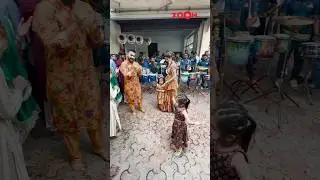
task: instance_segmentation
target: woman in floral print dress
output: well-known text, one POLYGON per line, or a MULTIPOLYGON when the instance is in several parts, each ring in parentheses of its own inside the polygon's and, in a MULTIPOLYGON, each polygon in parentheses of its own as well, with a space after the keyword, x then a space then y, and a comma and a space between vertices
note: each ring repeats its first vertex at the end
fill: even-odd
POLYGON ((165 79, 165 83, 161 86, 163 90, 164 88, 165 90, 165 95, 164 104, 161 110, 164 112, 173 112, 173 106, 172 99, 175 99, 177 95, 178 86, 178 82, 177 71, 178 68, 176 64, 173 59, 174 53, 172 52, 167 52, 165 55, 165 57, 167 65, 167 70, 165 79))

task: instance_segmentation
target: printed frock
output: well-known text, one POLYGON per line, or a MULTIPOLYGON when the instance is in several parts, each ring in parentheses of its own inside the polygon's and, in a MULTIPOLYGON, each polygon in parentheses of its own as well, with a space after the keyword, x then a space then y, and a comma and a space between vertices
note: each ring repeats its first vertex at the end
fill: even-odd
POLYGON ((167 91, 163 88, 159 88, 159 87, 156 89, 157 93, 157 104, 160 111, 165 112, 171 112, 173 111, 172 104, 172 98, 171 100, 172 95, 170 93, 174 92, 172 91, 167 91))
MULTIPOLYGON (((36 8, 32 25, 33 31, 39 35, 45 46, 46 59, 47 89, 46 87, 48 100, 54 104, 53 119, 54 123, 58 131, 63 132, 75 132, 82 128, 96 129, 100 125, 102 116, 102 106, 100 89, 98 81, 98 73, 93 64, 92 45, 102 44, 104 39, 99 29, 92 20, 95 14, 92 8, 86 3, 76 0, 74 7, 74 12, 81 15, 80 11, 86 15, 77 19, 83 22, 90 22, 91 26, 85 26, 76 28, 71 32, 66 30, 61 24, 56 15, 62 10, 63 6, 60 1, 56 2, 52 2, 45 0, 39 3, 36 8)), ((70 25, 75 20, 71 19, 70 25)))
POLYGON ((163 111, 165 107, 164 104, 165 106, 165 90, 162 89, 164 88, 157 87, 156 92, 157 90, 157 105, 159 109, 159 110, 163 111))
POLYGON ((236 151, 226 152, 221 152, 223 153, 217 152, 213 152, 213 154, 211 157, 211 163, 210 161, 211 167, 211 172, 212 172, 210 176, 211 179, 220 180, 240 180, 235 168, 232 167, 231 163, 233 158, 235 154, 240 153, 242 153, 248 162, 246 154, 241 150, 234 150, 236 151))
POLYGON ((172 140, 171 145, 174 149, 178 149, 182 148, 183 149, 187 147, 188 145, 187 143, 188 139, 188 135, 187 128, 186 119, 182 111, 176 110, 175 113, 175 118, 172 127, 172 132, 171 136, 172 140))

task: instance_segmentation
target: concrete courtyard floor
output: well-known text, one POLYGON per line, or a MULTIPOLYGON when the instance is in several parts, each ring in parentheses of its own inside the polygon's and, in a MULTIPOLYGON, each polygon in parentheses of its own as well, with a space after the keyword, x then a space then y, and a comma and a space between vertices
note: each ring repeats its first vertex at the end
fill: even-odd
POLYGON ((319 142, 320 138, 320 110, 319 112, 320 104, 318 103, 313 106, 306 104, 304 98, 296 98, 302 107, 298 108, 287 101, 280 107, 277 105, 271 105, 269 112, 265 112, 265 108, 268 104, 265 101, 255 102, 249 105, 248 108, 252 115, 256 120, 258 124, 258 128, 254 140, 248 153, 251 162, 251 171, 254 179, 261 180, 320 180, 320 172, 317 167, 320 167, 320 146, 319 142))
MULTIPOLYGON (((137 113, 136 117, 132 117, 126 105, 121 105, 119 109, 123 130, 117 138, 110 140, 110 172, 113 179, 117 180, 156 179, 162 180, 169 179, 209 179, 209 96, 191 95, 190 118, 193 124, 189 126, 189 147, 186 153, 181 157, 175 157, 169 147, 169 139, 173 118, 172 114, 158 112, 155 106, 155 94, 145 94, 144 101, 146 113, 137 113)), ((261 99, 246 105, 251 115, 257 120, 258 128, 248 153, 252 175, 254 180, 319 180, 320 174, 318 167, 320 167, 320 146, 319 142, 320 136, 320 92, 315 92, 313 99, 315 103, 313 106, 308 105, 300 93, 290 93, 300 104, 302 108, 297 108, 286 100, 281 107, 275 104, 270 104, 270 100, 277 96, 271 94, 267 99, 261 99), (264 110, 269 106, 269 112, 264 110)), ((85 161, 89 169, 83 172, 73 172, 67 161, 66 150, 60 137, 42 137, 35 139, 29 138, 24 145, 24 149, 27 166, 32 180, 104 180, 111 179, 108 173, 109 166, 97 157, 91 154, 89 140, 83 132, 82 143, 82 148, 85 161)), ((246 97, 252 97, 251 93, 246 97)))
POLYGON ((129 108, 125 105, 120 106, 119 110, 123 131, 114 139, 110 140, 110 157, 111 175, 113 179, 128 180, 180 180, 184 179, 191 180, 209 180, 210 168, 210 144, 209 140, 210 106, 209 94, 201 95, 196 94, 188 96, 191 100, 189 115, 190 121, 188 126, 189 140, 189 146, 184 154, 180 157, 175 155, 169 146, 172 125, 174 118, 174 114, 161 112, 156 107, 156 95, 145 93, 143 101, 146 113, 138 113, 134 116, 130 113, 129 108))
POLYGON ((34 139, 30 138, 26 141, 23 148, 27 166, 29 172, 30 180, 108 180, 109 174, 109 164, 105 162, 98 157, 92 154, 91 149, 90 141, 86 134, 87 133, 82 133, 81 142, 81 148, 84 161, 87 167, 84 171, 76 172, 78 171, 73 171, 68 162, 68 158, 66 149, 64 145, 63 140, 60 136, 46 137, 34 139))
POLYGON ((137 113, 134 118, 126 105, 120 105, 119 112, 123 129, 116 138, 110 140, 110 166, 91 153, 90 142, 86 134, 82 132, 81 144, 81 148, 87 168, 84 172, 73 172, 67 161, 68 157, 63 143, 63 139, 59 136, 41 137, 36 139, 29 137, 23 146, 24 150, 27 167, 32 180, 104 180, 113 179, 130 180, 157 179, 161 180, 180 179, 195 179, 209 180, 210 166, 209 128, 210 118, 209 114, 210 102, 209 95, 190 95, 191 102, 189 113, 190 119, 192 124, 188 126, 189 136, 189 147, 186 152, 180 157, 175 157, 169 147, 171 128, 173 121, 173 114, 160 112, 156 108, 156 94, 145 93, 143 102, 147 113, 137 113), (109 176, 109 167, 111 167, 110 173, 112 177, 109 176))
MULTIPOLYGON (((250 168, 253 179, 258 180, 320 180, 320 172, 317 167, 320 167, 320 142, 320 91, 313 92, 312 98, 314 105, 309 104, 306 97, 304 96, 305 92, 300 89, 299 91, 293 90, 286 91, 299 103, 300 108, 296 107, 294 104, 287 100, 283 101, 280 106, 272 101, 280 99, 278 93, 274 93, 267 96, 267 98, 262 98, 247 104, 246 107, 257 122, 258 126, 253 142, 249 149, 248 155, 250 163, 250 168)), ((251 90, 242 97, 243 100, 257 96, 251 90)), ((224 97, 228 90, 224 88, 222 97, 224 97)), ((264 89, 268 89, 269 85, 265 85, 264 89)))

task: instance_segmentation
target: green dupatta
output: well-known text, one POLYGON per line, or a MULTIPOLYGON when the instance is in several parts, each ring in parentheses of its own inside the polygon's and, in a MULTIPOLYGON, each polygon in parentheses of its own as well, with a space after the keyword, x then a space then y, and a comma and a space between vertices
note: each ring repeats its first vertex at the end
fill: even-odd
MULTIPOLYGON (((0 63, 0 67, 3 69, 6 80, 9 85, 12 84, 12 80, 16 78, 16 77, 20 75, 21 76, 28 80, 28 75, 25 67, 19 54, 16 42, 16 34, 13 29, 13 27, 10 20, 6 17, 2 17, 0 20, 1 25, 3 26, 7 37, 8 44, 8 48, 4 54, 2 55, 0 63)), ((29 99, 25 100, 22 104, 20 109, 17 115, 17 120, 21 122, 27 122, 34 121, 38 116, 39 108, 36 102, 32 96, 30 96, 29 99)))
MULTIPOLYGON (((110 79, 110 82, 113 89, 120 89, 118 84, 118 80, 116 75, 115 72, 114 72, 111 70, 112 71, 110 79)), ((118 105, 122 100, 122 96, 121 92, 119 92, 116 97, 115 100, 118 105)))

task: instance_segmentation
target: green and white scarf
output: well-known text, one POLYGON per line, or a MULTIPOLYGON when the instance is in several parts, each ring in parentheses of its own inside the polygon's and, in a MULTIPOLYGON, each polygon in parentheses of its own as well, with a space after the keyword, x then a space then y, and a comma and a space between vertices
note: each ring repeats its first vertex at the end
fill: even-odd
POLYGON ((113 90, 119 90, 119 91, 115 98, 116 103, 119 104, 122 100, 122 95, 120 91, 120 87, 119 86, 117 77, 115 73, 116 72, 111 72, 111 75, 110 80, 111 86, 113 90))

